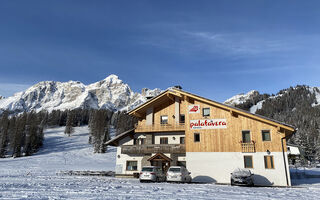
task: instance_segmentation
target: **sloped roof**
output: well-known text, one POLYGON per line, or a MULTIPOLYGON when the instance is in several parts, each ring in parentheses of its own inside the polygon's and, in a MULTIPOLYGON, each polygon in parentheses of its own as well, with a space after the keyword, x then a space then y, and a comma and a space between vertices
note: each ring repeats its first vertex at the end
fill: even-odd
POLYGON ((295 127, 291 125, 272 119, 266 117, 261 115, 251 113, 247 111, 231 106, 211 100, 191 93, 178 89, 174 88, 170 88, 161 93, 157 96, 153 97, 153 98, 141 105, 129 111, 128 113, 133 115, 138 111, 143 108, 155 102, 160 98, 167 95, 167 94, 171 94, 175 96, 179 96, 183 95, 199 100, 218 107, 232 111, 238 114, 242 114, 242 115, 273 124, 273 125, 277 125, 287 130, 291 131, 295 131, 295 127))
POLYGON ((131 129, 122 133, 110 140, 105 143, 106 145, 117 146, 117 142, 122 139, 130 135, 130 134, 134 134, 134 132, 135 128, 131 129))

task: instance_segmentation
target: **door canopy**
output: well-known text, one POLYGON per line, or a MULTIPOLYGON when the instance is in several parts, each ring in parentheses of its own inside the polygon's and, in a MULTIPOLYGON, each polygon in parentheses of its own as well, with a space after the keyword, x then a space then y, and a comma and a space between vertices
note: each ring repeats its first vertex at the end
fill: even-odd
POLYGON ((156 154, 148 159, 148 161, 165 161, 170 162, 173 160, 162 153, 156 153, 156 154))

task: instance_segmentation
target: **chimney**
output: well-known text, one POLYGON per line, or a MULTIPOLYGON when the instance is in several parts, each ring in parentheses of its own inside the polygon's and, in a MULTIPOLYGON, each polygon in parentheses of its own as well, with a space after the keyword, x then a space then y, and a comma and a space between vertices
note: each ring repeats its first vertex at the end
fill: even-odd
POLYGON ((180 85, 176 85, 176 86, 173 87, 180 90, 182 90, 182 87, 180 85))

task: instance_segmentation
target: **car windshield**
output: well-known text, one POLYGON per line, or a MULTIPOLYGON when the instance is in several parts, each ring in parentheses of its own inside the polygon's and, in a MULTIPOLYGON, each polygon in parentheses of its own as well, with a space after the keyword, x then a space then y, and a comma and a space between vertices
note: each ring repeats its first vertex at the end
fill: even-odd
POLYGON ((154 168, 150 167, 146 167, 141 170, 144 172, 152 172, 154 168))
POLYGON ((246 177, 251 176, 251 174, 250 170, 245 169, 241 169, 237 168, 239 169, 234 170, 232 174, 235 176, 246 177))
POLYGON ((170 168, 169 171, 172 172, 180 172, 181 170, 181 168, 170 168))

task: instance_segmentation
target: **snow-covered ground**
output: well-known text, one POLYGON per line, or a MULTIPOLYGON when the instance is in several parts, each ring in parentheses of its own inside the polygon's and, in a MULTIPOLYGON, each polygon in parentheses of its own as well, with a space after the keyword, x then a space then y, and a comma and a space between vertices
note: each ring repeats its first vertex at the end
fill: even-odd
POLYGON ((180 184, 158 183, 139 183, 137 179, 122 179, 110 177, 96 177, 62 176, 56 175, 56 172, 63 170, 104 170, 102 171, 114 170, 115 164, 115 148, 110 148, 106 154, 93 154, 93 149, 88 143, 88 127, 79 127, 71 137, 67 137, 63 132, 64 128, 60 128, 48 129, 45 134, 45 138, 44 147, 36 154, 30 157, 0 159, 0 199, 260 199, 317 199, 320 195, 320 179, 314 179, 310 182, 306 182, 300 185, 296 188, 288 188, 238 187, 225 185, 203 184, 180 184))

